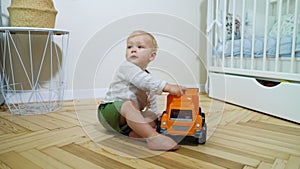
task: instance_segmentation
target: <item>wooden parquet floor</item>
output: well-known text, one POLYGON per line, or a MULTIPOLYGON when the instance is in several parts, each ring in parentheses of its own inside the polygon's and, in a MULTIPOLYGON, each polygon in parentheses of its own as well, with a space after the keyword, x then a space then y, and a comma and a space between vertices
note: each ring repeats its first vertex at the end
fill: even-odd
MULTIPOLYGON (((209 98, 205 95, 200 95, 200 106, 207 116, 208 134, 208 139, 205 145, 195 145, 188 140, 182 142, 180 149, 174 152, 149 151, 144 142, 127 138, 106 132, 97 121, 97 106, 101 100, 86 100, 66 101, 63 108, 55 112, 39 115, 12 115, 6 110, 0 111, 0 169, 33 169, 37 168, 54 169, 62 169, 77 168, 81 169, 102 168, 144 168, 170 168, 174 169, 201 168, 206 168, 210 169, 217 168, 244 169, 300 169, 300 125, 233 105, 220 102, 209 98)), ((159 99, 159 106, 163 111, 165 95, 161 95, 159 99)))

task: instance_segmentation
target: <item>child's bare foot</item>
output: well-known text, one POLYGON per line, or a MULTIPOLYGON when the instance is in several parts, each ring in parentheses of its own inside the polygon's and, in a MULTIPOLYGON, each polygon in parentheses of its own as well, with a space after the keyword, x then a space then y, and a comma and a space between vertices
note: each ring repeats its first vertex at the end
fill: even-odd
POLYGON ((149 149, 155 150, 159 150, 172 151, 179 149, 180 146, 172 139, 166 136, 159 134, 155 135, 157 136, 151 137, 146 139, 149 149))

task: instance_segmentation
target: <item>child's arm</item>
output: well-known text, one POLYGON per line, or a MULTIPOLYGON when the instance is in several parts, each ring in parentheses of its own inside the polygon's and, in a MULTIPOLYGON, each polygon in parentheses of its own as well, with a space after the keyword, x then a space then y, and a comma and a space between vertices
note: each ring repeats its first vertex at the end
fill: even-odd
POLYGON ((174 95, 180 96, 184 94, 184 92, 186 89, 185 87, 177 85, 166 83, 165 88, 164 86, 163 92, 167 92, 174 95))

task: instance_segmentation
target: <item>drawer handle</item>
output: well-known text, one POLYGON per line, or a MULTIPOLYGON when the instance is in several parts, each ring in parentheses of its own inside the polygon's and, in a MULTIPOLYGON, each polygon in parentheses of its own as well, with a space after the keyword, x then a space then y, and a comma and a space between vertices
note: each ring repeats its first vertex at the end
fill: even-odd
POLYGON ((278 81, 272 81, 268 80, 256 79, 257 82, 266 87, 274 87, 280 84, 282 82, 278 81))

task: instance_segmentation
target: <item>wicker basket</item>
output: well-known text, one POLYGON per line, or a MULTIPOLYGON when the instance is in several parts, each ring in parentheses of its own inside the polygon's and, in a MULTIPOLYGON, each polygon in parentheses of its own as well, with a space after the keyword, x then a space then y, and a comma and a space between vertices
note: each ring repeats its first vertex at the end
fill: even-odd
POLYGON ((33 27, 50 28, 54 28, 55 26, 55 22, 57 11, 43 10, 36 9, 22 8, 17 8, 9 7, 8 10, 10 14, 10 26, 17 27, 33 27))
POLYGON ((52 0, 12 0, 11 2, 11 6, 9 7, 21 7, 25 8, 42 9, 54 9, 54 5, 52 0))
POLYGON ((55 23, 57 12, 54 7, 52 0, 12 0, 11 5, 8 9, 10 16, 10 26, 15 27, 34 27, 49 28, 53 28, 55 27, 55 23))

